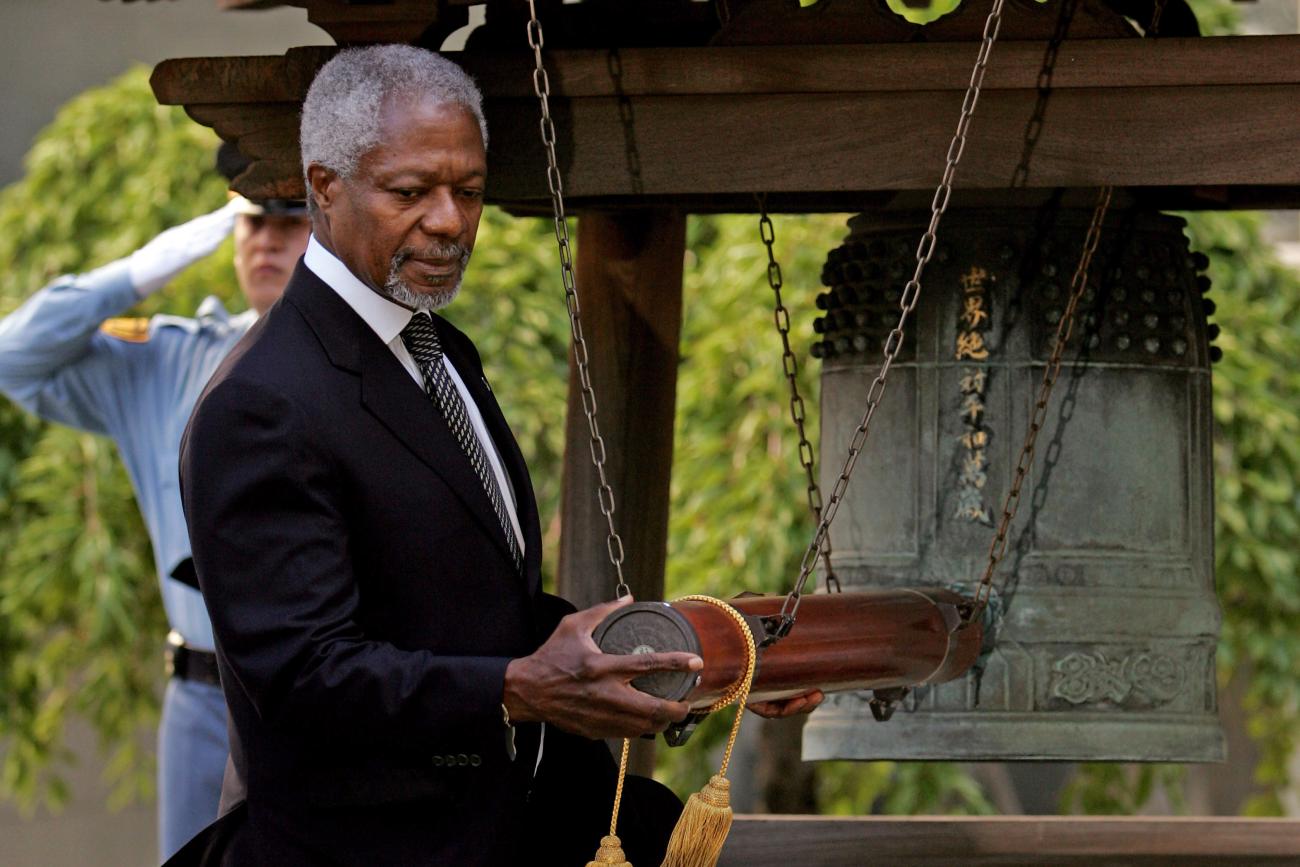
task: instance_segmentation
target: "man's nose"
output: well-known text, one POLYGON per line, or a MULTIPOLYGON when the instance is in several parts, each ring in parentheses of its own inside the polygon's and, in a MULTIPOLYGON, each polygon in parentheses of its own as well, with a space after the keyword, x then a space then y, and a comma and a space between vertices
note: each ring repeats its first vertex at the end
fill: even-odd
POLYGON ((458 205, 453 191, 440 189, 428 198, 428 204, 421 217, 420 227, 422 232, 432 237, 459 238, 465 229, 464 215, 458 205))

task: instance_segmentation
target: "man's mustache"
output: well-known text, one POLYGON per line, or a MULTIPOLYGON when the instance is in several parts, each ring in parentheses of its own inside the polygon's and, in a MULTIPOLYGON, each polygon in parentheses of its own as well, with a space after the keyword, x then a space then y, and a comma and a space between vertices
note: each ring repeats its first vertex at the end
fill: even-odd
POLYGON ((466 268, 470 255, 470 249, 464 245, 454 241, 440 242, 434 241, 427 246, 419 249, 411 247, 402 248, 393 255, 391 262, 391 269, 395 271, 400 269, 408 260, 412 259, 444 261, 453 260, 457 261, 462 269, 466 268))

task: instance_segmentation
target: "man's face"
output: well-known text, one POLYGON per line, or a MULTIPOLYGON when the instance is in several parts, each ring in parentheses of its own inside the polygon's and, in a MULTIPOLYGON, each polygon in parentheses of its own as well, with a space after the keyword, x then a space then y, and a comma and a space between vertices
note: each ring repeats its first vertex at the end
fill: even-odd
POLYGON ((458 289, 474 243, 482 211, 486 161, 479 125, 471 113, 461 107, 417 99, 389 101, 380 113, 381 143, 363 155, 353 176, 345 179, 315 164, 308 169, 312 192, 324 218, 316 225, 317 235, 354 274, 374 290, 409 307, 441 307, 450 301, 458 289))
POLYGON ((310 232, 310 224, 306 216, 262 215, 241 214, 237 217, 234 230, 234 265, 240 288, 250 306, 260 314, 266 311, 282 294, 297 261, 305 252, 310 232))

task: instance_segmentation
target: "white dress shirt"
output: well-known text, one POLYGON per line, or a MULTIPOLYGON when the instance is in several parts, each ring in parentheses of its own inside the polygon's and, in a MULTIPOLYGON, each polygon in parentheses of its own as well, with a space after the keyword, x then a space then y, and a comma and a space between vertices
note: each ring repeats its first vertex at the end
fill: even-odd
MULTIPOLYGON (((363 283, 335 256, 311 235, 304 258, 304 264, 343 299, 363 320, 389 349, 420 388, 424 389, 423 376, 400 336, 413 315, 420 315, 378 294, 363 283)), ((462 399, 474 431, 489 461, 498 486, 505 500, 507 511, 516 539, 521 560, 524 555, 524 540, 518 519, 515 492, 479 410, 458 372, 445 353, 441 360, 462 399)))

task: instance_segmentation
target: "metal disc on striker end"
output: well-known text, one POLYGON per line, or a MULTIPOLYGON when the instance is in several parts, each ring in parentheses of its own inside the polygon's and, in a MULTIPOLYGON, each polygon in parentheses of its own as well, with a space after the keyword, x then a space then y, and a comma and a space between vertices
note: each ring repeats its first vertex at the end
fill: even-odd
MULTIPOLYGON (((592 637, 604 653, 622 655, 646 653, 685 652, 700 654, 700 644, 694 628, 681 614, 664 602, 636 602, 614 612, 598 625, 592 637)), ((698 676, 695 672, 662 671, 641 676, 631 682, 635 688, 650 695, 670 701, 682 701, 697 684, 698 676)))

